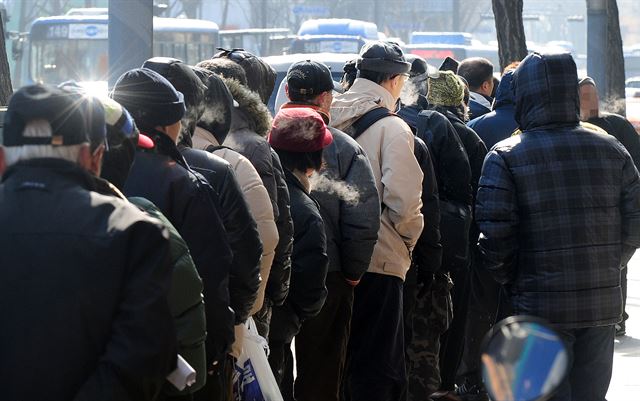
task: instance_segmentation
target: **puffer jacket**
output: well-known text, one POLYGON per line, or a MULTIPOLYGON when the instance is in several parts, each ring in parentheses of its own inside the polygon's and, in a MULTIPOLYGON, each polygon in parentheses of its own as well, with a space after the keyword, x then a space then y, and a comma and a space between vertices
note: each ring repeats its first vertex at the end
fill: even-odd
POLYGON ((238 152, 250 161, 258 173, 270 197, 279 237, 266 290, 266 297, 270 303, 281 304, 286 296, 288 291, 290 270, 290 260, 293 230, 289 207, 289 197, 283 171, 276 153, 272 150, 266 139, 268 133, 271 127, 271 117, 267 108, 261 101, 258 95, 232 79, 223 79, 239 106, 232 110, 232 118, 231 129, 223 144, 238 152))
POLYGON ((506 284, 515 313, 540 316, 562 328, 577 328, 610 325, 620 321, 622 310, 620 270, 640 244, 640 178, 629 154, 615 138, 583 128, 578 123, 579 108, 576 66, 570 55, 542 55, 534 53, 522 62, 513 77, 516 103, 516 119, 523 132, 496 145, 485 160, 477 199, 476 218, 482 233, 479 243, 484 265, 500 283, 506 284))
POLYGON ((468 126, 473 129, 484 142, 488 149, 492 148, 498 142, 511 136, 518 127, 515 117, 515 107, 513 93, 511 89, 511 84, 513 76, 513 71, 509 71, 503 75, 496 92, 496 96, 492 111, 474 119, 469 122, 468 126))
POLYGON ((204 176, 213 188, 217 201, 220 206, 219 213, 222 220, 233 255, 231 266, 229 283, 230 305, 235 312, 235 325, 243 324, 248 317, 257 297, 260 280, 259 270, 262 251, 262 246, 257 229, 256 223, 251 214, 231 166, 223 159, 208 152, 179 145, 179 150, 191 168, 204 176))
POLYGON ((318 314, 324 304, 327 294, 325 283, 328 265, 328 258, 326 252, 326 240, 324 226, 317 203, 310 196, 298 177, 289 170, 285 170, 286 180, 291 198, 291 212, 295 228, 294 235, 290 288, 288 296, 282 305, 273 307, 269 335, 269 341, 288 344, 299 331, 303 321, 318 314))
POLYGON ((260 264, 260 272, 261 280, 256 301, 250 311, 250 316, 261 309, 264 299, 265 291, 270 272, 275 250, 279 237, 269 196, 257 172, 249 160, 237 152, 229 148, 220 146, 215 137, 204 128, 196 127, 194 137, 192 138, 194 148, 211 151, 228 162, 233 170, 248 205, 251 214, 256 223, 263 249, 260 264))
MULTIPOLYGON (((327 237, 327 252, 329 259, 329 272, 341 272, 346 279, 357 281, 367 271, 380 226, 380 220, 370 216, 380 216, 380 203, 370 164, 364 152, 357 142, 342 131, 329 127, 333 137, 333 142, 323 150, 323 166, 319 173, 312 176, 312 197, 318 202, 327 237)), ((323 118, 326 124, 330 124, 330 117, 316 106, 309 104, 290 103, 283 104, 282 108, 310 108, 316 110, 323 118)))
POLYGON ((171 281, 168 234, 158 221, 145 215, 130 203, 96 192, 93 176, 77 165, 64 160, 43 158, 16 163, 4 173, 0 187, 0 309, 4 318, 0 335, 0 369, 3 385, 2 399, 11 400, 151 400, 164 384, 166 375, 176 367, 176 333, 166 297, 171 281), (28 366, 28 374, 21 368, 28 366))
POLYGON ((203 282, 203 291, 206 307, 207 338, 206 342, 207 364, 218 361, 226 355, 234 340, 234 311, 230 309, 229 280, 230 268, 233 255, 229 243, 219 212, 222 208, 216 202, 217 198, 208 182, 198 173, 191 170, 173 142, 164 134, 156 132, 146 134, 154 140, 155 146, 152 150, 138 149, 123 191, 128 197, 143 197, 153 202, 174 226, 188 245, 192 256, 203 282))
MULTIPOLYGON (((413 154, 414 148, 413 134, 407 124, 395 115, 377 121, 358 137, 357 141, 369 159, 382 205, 381 224, 368 272, 394 276, 404 279, 411 263, 411 253, 422 231, 423 225, 421 194, 423 174, 413 154)), ((331 115, 334 127, 343 131, 348 128, 360 117, 374 108, 382 106, 390 110, 395 110, 396 99, 384 88, 366 79, 357 78, 348 92, 335 97, 331 109, 331 115)))

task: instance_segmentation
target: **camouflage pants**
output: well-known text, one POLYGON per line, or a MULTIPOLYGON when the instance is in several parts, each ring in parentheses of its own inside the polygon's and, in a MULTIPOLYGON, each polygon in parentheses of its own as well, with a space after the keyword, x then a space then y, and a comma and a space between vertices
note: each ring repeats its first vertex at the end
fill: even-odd
POLYGON ((417 298, 411 317, 413 325, 413 336, 407 347, 408 380, 407 401, 424 401, 429 394, 439 390, 441 383, 439 365, 440 337, 448 328, 453 317, 453 310, 450 292, 453 284, 448 274, 437 273, 432 285, 422 296, 417 298))

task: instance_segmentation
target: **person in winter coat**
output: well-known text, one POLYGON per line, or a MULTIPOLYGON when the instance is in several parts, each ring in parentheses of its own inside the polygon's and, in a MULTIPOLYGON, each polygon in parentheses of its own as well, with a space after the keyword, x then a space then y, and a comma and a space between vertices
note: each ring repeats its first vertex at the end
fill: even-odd
MULTIPOLYGON (((177 338, 177 352, 196 372, 196 382, 180 391, 167 381, 162 392, 171 400, 191 399, 190 395, 204 386, 206 379, 206 356, 204 343, 206 338, 206 325, 201 280, 186 244, 175 228, 157 208, 147 199, 136 197, 128 199, 121 193, 134 160, 136 147, 139 141, 149 139, 141 136, 130 114, 120 105, 112 99, 101 97, 98 106, 104 108, 104 123, 106 127, 106 136, 107 150, 105 151, 99 177, 95 175, 94 182, 95 191, 104 195, 110 195, 135 205, 147 215, 160 220, 169 233, 169 254, 172 270, 171 285, 167 296, 167 300, 174 320, 177 338)), ((95 149, 106 142, 93 134, 90 146, 95 149)), ((84 95, 82 88, 70 83, 63 83, 61 88, 75 90, 84 95)), ((92 120, 102 122, 97 117, 99 113, 92 113, 92 120)))
MULTIPOLYGON (((380 225, 379 219, 370 217, 380 215, 380 202, 369 162, 364 152, 357 142, 341 131, 328 126, 334 140, 323 152, 323 165, 318 174, 311 177, 312 195, 318 202, 326 231, 329 266, 326 284, 328 293, 326 301, 320 313, 306 321, 296 338, 296 367, 295 396, 296 400, 338 401, 346 357, 354 295, 354 288, 368 268, 380 225)), ((322 63, 311 61, 303 61, 292 64, 287 73, 285 89, 289 100, 281 109, 311 109, 319 113, 326 125, 330 123, 330 109, 333 96, 334 84, 329 68, 322 63)))
POLYGON ((427 99, 428 86, 427 81, 428 77, 437 73, 423 58, 412 54, 408 54, 404 56, 411 65, 411 69, 409 73, 409 78, 403 89, 400 99, 401 101, 400 107, 397 113, 409 126, 414 134, 416 133, 418 118, 418 114, 423 110, 427 109, 429 105, 427 99))
POLYGON ((511 87, 513 72, 517 66, 517 64, 510 69, 506 68, 496 92, 496 96, 492 111, 481 116, 473 119, 467 125, 474 130, 483 141, 488 149, 492 148, 498 142, 511 136, 518 127, 515 118, 515 108, 513 94, 511 87))
POLYGON ((287 394, 291 395, 292 367, 291 342, 305 324, 305 320, 317 315, 321 310, 327 295, 325 281, 329 261, 326 252, 326 239, 323 221, 317 203, 310 195, 311 187, 310 176, 321 169, 323 151, 332 141, 332 135, 319 114, 307 108, 283 109, 275 117, 269 136, 269 142, 278 153, 283 164, 291 198, 291 213, 294 225, 294 236, 292 258, 291 281, 289 293, 283 305, 273 307, 269 334, 269 345, 271 350, 269 361, 282 392, 288 399, 287 394), (289 374, 284 382, 285 371, 289 374))
POLYGON ((179 152, 176 145, 181 129, 180 122, 185 112, 183 97, 164 77, 149 69, 141 68, 128 71, 119 78, 114 87, 112 97, 130 112, 141 132, 152 140, 144 143, 139 143, 133 166, 124 186, 124 192, 128 197, 139 196, 152 201, 176 228, 187 244, 203 282, 207 323, 207 337, 206 346, 208 370, 219 375, 218 365, 225 359, 234 340, 234 312, 230 309, 229 284, 230 265, 233 257, 222 221, 219 214, 220 206, 214 202, 217 198, 208 182, 199 174, 192 170, 179 152))
POLYGON ((104 147, 104 112, 100 109, 92 109, 93 121, 101 125, 101 144, 91 151, 89 110, 80 94, 41 84, 23 87, 11 97, 6 114, 0 154, 0 243, 0 309, 4 318, 0 336, 0 369, 3 379, 3 398, 15 400, 71 399, 76 400, 155 400, 165 382, 165 378, 176 366, 176 335, 167 297, 171 278, 168 233, 157 220, 149 217, 127 202, 96 192, 92 175, 99 173, 104 147))
MULTIPOLYGON (((580 120, 596 125, 615 137, 620 141, 630 154, 634 162, 634 164, 638 169, 640 161, 640 138, 635 129, 627 119, 620 115, 612 113, 602 112, 600 110, 598 94, 595 82, 592 78, 587 77, 580 80, 579 84, 580 106, 580 120)), ((616 336, 621 336, 626 334, 626 321, 629 317, 626 311, 627 287, 627 267, 625 266, 622 271, 623 313, 623 320, 616 326, 616 336)))
POLYGON ((230 355, 219 368, 226 372, 219 384, 211 379, 202 397, 207 398, 214 394, 228 394, 231 390, 234 359, 240 356, 242 345, 241 327, 248 317, 256 298, 260 281, 259 266, 262 247, 256 226, 230 164, 223 159, 203 150, 192 148, 192 137, 196 124, 204 110, 203 104, 205 86, 192 69, 180 60, 162 57, 155 57, 146 61, 143 66, 161 74, 180 92, 185 96, 186 113, 183 119, 183 127, 178 149, 192 169, 204 176, 212 187, 217 198, 216 202, 220 207, 219 211, 233 255, 231 266, 229 283, 230 305, 235 314, 235 329, 236 337, 230 355))
MULTIPOLYGON (((475 268, 470 271, 469 297, 466 327, 465 343, 462 360, 458 373, 465 389, 460 389, 459 393, 476 394, 484 393, 480 372, 480 349, 483 338, 496 321, 501 305, 501 286, 495 282, 487 271, 481 268, 475 268)), ((513 72, 519 63, 514 63, 506 68, 497 90, 493 111, 470 121, 467 126, 474 129, 489 149, 505 138, 510 137, 517 128, 517 123, 515 119, 515 107, 513 94, 511 87, 513 72)), ((486 399, 486 393, 481 396, 486 399)))
POLYGON ((578 81, 575 63, 569 54, 549 55, 534 53, 523 60, 513 77, 517 121, 523 133, 500 142, 488 155, 484 165, 477 199, 476 216, 481 232, 479 244, 484 266, 499 283, 507 286, 514 315, 524 314, 543 317, 557 328, 569 349, 570 373, 553 400, 605 400, 612 371, 615 324, 621 321, 622 303, 620 271, 640 245, 640 177, 627 150, 613 137, 596 133, 579 125, 578 81))
POLYGON ((205 92, 204 111, 198 122, 192 139, 194 148, 209 151, 227 161, 233 170, 249 207, 251 214, 256 222, 263 249, 260 261, 260 272, 261 280, 257 297, 250 311, 250 315, 257 313, 262 307, 264 300, 266 287, 279 238, 270 198, 257 172, 249 160, 236 151, 221 145, 224 141, 231 125, 231 113, 233 105, 233 99, 223 80, 210 71, 194 67, 194 72, 201 74, 201 78, 207 87, 205 92))
MULTIPOLYGON (((355 291, 351 333, 348 350, 345 388, 351 400, 382 400, 399 399, 406 380, 404 349, 402 293, 405 276, 411 265, 411 253, 422 232, 423 224, 421 194, 423 174, 414 156, 414 140, 410 129, 398 116, 392 115, 377 121, 356 138, 370 161, 381 202, 381 223, 378 238, 369 267, 355 291)), ((402 51, 397 45, 381 42, 371 42, 362 48, 357 64, 358 77, 349 91, 335 97, 331 109, 331 115, 334 127, 344 131, 351 128, 352 124, 368 112, 379 107, 394 110, 411 66, 405 60, 402 51)))
POLYGON ((289 285, 291 248, 293 228, 289 208, 289 197, 283 170, 277 155, 265 139, 270 128, 271 117, 267 108, 260 100, 259 96, 241 83, 242 78, 247 76, 242 69, 233 69, 226 58, 216 58, 197 64, 223 77, 222 78, 238 105, 232 109, 230 130, 223 144, 238 152, 249 159, 259 174, 271 200, 279 237, 266 290, 264 306, 254 317, 259 333, 267 338, 271 305, 281 305, 287 295, 289 285))
POLYGON ((414 253, 414 259, 422 259, 422 273, 419 278, 415 269, 409 272, 405 285, 404 301, 405 317, 405 333, 408 382, 407 400, 423 399, 425 394, 430 394, 439 390, 441 385, 438 356, 440 348, 440 337, 447 329, 452 316, 451 307, 449 272, 457 261, 451 259, 454 252, 449 250, 458 244, 446 243, 447 237, 440 243, 440 227, 446 235, 450 231, 455 238, 464 238, 454 229, 448 227, 449 221, 440 222, 440 205, 456 204, 471 209, 470 167, 466 153, 455 130, 447 118, 436 111, 428 110, 428 76, 438 76, 422 58, 408 55, 408 60, 412 60, 410 76, 401 96, 402 105, 398 113, 412 129, 416 137, 415 152, 425 175, 423 182, 423 213, 425 217, 425 227, 414 253), (435 215, 427 200, 430 194, 434 194, 438 203, 435 215), (420 150, 425 142, 432 167, 431 173, 425 164, 425 152, 420 150), (430 244, 441 244, 441 249, 430 246, 420 245, 424 238, 432 238, 430 244), (436 188, 424 187, 435 184, 436 188))
POLYGON ((472 57, 464 60, 460 63, 457 70, 457 74, 463 78, 468 84, 470 95, 469 106, 471 118, 476 118, 488 113, 491 111, 493 100, 491 96, 494 86, 494 76, 493 78, 494 66, 490 61, 481 57, 472 57))
MULTIPOLYGON (((438 78, 429 78, 429 86, 428 101, 432 108, 447 117, 453 126, 465 149, 470 163, 471 175, 472 195, 475 195, 483 161, 487 151, 483 142, 475 132, 465 124, 466 108, 463 102, 465 95, 465 85, 459 77, 448 71, 441 71, 438 78)), ((454 390, 457 370, 462 357, 469 292, 469 266, 473 269, 475 248, 478 232, 473 222, 469 231, 469 260, 467 266, 459 266, 450 271, 453 282, 452 297, 454 317, 448 330, 441 340, 440 365, 442 385, 442 390, 454 390)))

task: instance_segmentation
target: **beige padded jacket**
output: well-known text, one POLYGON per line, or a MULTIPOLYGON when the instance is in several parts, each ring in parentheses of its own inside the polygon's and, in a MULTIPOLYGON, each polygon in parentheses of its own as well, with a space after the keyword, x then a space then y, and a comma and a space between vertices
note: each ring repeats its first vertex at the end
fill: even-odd
MULTIPOLYGON (((411 253, 422 231, 423 221, 421 195, 423 174, 414 156, 413 148, 414 144, 413 135, 408 125, 400 117, 392 116, 377 121, 356 139, 368 157, 373 171, 377 189, 383 206, 380 229, 368 272, 394 276, 404 279, 411 263, 411 253)), ((385 88, 366 79, 358 78, 348 92, 335 97, 331 109, 332 127, 345 131, 355 121, 371 109, 382 106, 390 110, 395 110, 395 99, 385 88)))
MULTIPOLYGON (((275 223, 271 201, 259 175, 248 159, 236 152, 228 148, 219 148, 212 153, 226 160, 232 166, 238 182, 249 206, 250 212, 255 220, 263 246, 263 250, 260 267, 261 281, 257 298, 251 311, 251 316, 261 309, 264 299, 265 291, 274 255, 274 251, 279 239, 277 228, 275 223)), ((197 126, 193 138, 193 148, 205 150, 210 146, 219 146, 218 142, 211 133, 197 126)))

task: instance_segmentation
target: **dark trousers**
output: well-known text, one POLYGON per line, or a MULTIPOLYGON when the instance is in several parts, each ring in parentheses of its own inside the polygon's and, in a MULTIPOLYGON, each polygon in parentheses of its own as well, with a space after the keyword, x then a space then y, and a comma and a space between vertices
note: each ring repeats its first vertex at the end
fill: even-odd
POLYGON ((449 391, 455 389, 457 371, 463 354, 465 339, 465 331, 469 294, 468 290, 469 284, 469 271, 464 269, 451 272, 451 277, 453 281, 453 287, 451 292, 451 296, 453 305, 453 319, 449 328, 441 338, 440 359, 441 389, 449 391))
POLYGON ((304 322, 300 331, 295 338, 295 345, 297 372, 294 389, 296 401, 338 401, 345 366, 347 347, 350 332, 354 293, 354 287, 348 284, 340 272, 329 272, 326 279, 326 285, 328 292, 327 298, 321 312, 316 316, 304 322))
POLYGON ((204 387, 193 394, 193 401, 232 401, 233 399, 232 379, 234 370, 235 360, 232 356, 227 355, 227 358, 224 359, 217 365, 215 370, 212 375, 207 375, 206 383, 204 387))
POLYGON ((466 382, 469 386, 481 384, 480 369, 480 349, 483 338, 496 321, 500 301, 501 287, 493 278, 487 270, 476 264, 470 272, 469 295, 466 323, 463 354, 461 363, 458 370, 459 382, 466 382))
POLYGON ((291 343, 271 342, 269 344, 270 351, 268 360, 271 368, 284 400, 287 401, 293 401, 293 357, 291 349, 291 343))
POLYGON ((573 361, 567 378, 558 391, 550 401, 605 401, 612 373, 614 348, 615 325, 581 329, 561 330, 560 333, 569 350, 569 360, 573 361))
POLYGON ((366 273, 355 290, 352 323, 347 355, 347 366, 345 380, 345 399, 352 401, 400 401, 406 381, 403 320, 403 282, 401 278, 374 273, 366 273))
POLYGON ((622 324, 624 325, 629 316, 626 311, 627 289, 627 275, 628 267, 626 266, 625 265, 621 271, 621 282, 623 301, 623 315, 622 324))

